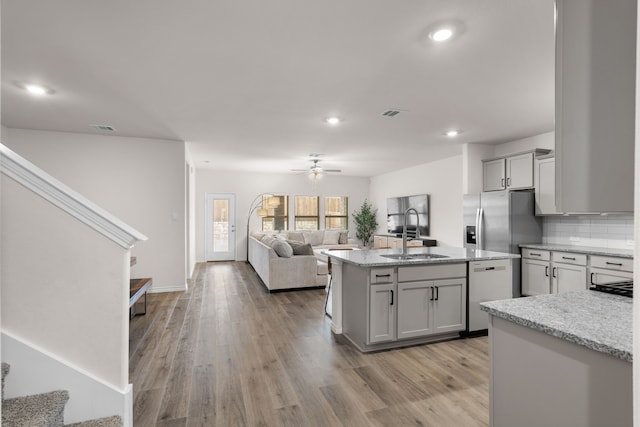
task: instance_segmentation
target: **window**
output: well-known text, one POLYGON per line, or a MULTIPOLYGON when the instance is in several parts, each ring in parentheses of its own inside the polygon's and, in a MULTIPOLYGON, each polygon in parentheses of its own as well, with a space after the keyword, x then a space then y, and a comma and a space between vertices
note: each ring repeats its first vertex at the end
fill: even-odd
POLYGON ((263 208, 267 210, 267 216, 262 218, 262 230, 267 231, 288 230, 288 196, 270 196, 264 195, 262 204, 263 208), (276 206, 274 199, 278 199, 278 205, 276 206))
POLYGON ((295 196, 295 230, 319 230, 319 196, 295 196))
POLYGON ((332 229, 337 230, 348 230, 348 197, 344 196, 338 196, 336 197, 325 197, 325 229, 330 230, 332 229))

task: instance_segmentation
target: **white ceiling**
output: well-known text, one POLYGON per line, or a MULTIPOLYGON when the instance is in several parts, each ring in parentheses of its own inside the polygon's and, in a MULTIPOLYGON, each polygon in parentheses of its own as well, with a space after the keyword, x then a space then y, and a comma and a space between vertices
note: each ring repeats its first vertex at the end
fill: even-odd
POLYGON ((308 153, 325 153, 321 167, 343 169, 343 175, 370 176, 458 154, 462 143, 499 143, 553 130, 554 117, 554 45, 553 0, 162 0, 1 0, 2 124, 9 127, 99 134, 89 124, 106 124, 117 128, 113 135, 185 140, 199 168, 280 172, 309 166, 308 153), (453 22, 461 31, 454 40, 436 45, 426 37, 430 28, 438 22, 453 22), (39 82, 56 91, 52 96, 36 99, 17 86, 25 82, 39 82), (345 121, 331 128, 322 119, 335 114, 345 121), (453 141, 442 134, 453 127, 464 131, 453 141), (407 111, 391 119, 380 115, 389 108, 407 111))

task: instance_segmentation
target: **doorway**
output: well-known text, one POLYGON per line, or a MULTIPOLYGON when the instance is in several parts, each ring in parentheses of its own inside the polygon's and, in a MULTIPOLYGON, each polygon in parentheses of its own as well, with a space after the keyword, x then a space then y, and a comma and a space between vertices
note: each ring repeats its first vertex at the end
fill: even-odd
POLYGON ((235 232, 235 194, 207 193, 206 198, 205 221, 205 261, 231 261, 235 260, 236 245, 235 232))

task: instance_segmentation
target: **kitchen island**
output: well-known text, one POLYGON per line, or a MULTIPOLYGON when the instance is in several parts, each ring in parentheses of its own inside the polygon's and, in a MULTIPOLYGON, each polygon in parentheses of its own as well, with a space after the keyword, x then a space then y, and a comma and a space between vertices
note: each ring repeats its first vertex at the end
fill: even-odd
MULTIPOLYGON (((409 248, 407 257, 401 257, 402 251, 398 249, 326 252, 332 263, 332 329, 334 333, 342 334, 363 352, 372 351, 436 341, 456 337, 467 328, 467 279, 468 263, 488 261, 499 263, 504 272, 511 272, 511 260, 520 256, 512 254, 452 247, 409 248)), ((504 274, 505 280, 500 288, 505 290, 507 298, 511 296, 510 274, 504 274)))
POLYGON ((591 291, 577 291, 562 294, 546 295, 483 303, 481 308, 490 314, 490 417, 492 426, 601 426, 605 425, 632 426, 632 298, 591 291))

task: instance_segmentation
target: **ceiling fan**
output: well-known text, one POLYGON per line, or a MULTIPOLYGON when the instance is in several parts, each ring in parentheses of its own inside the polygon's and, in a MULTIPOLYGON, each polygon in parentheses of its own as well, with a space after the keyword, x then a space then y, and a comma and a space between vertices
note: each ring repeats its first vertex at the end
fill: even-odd
POLYGON ((291 169, 291 171, 296 172, 305 172, 309 173, 309 176, 313 179, 319 178, 324 172, 336 173, 343 172, 339 169, 325 169, 318 165, 320 159, 311 159, 312 165, 307 169, 291 169))

